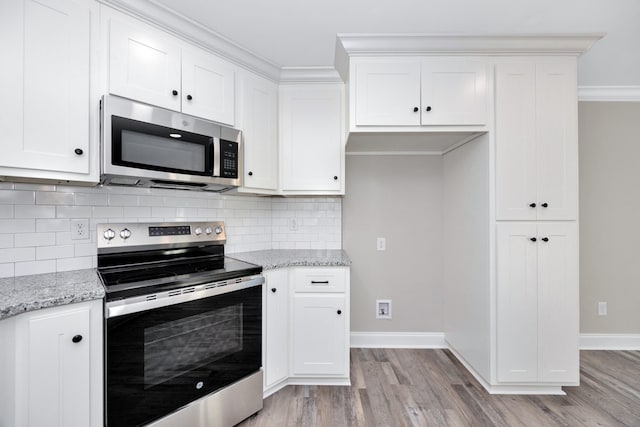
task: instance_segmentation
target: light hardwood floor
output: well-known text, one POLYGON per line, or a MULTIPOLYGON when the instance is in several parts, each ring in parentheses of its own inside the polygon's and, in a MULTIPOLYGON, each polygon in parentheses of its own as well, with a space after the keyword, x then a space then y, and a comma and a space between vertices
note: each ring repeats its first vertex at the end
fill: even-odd
POLYGON ((288 386, 266 399, 262 411, 241 423, 241 427, 274 426, 334 427, 345 426, 539 426, 621 426, 640 427, 640 351, 581 351, 581 385, 577 387, 565 387, 566 396, 519 396, 489 395, 448 350, 392 349, 351 349, 351 387, 303 386, 288 386))

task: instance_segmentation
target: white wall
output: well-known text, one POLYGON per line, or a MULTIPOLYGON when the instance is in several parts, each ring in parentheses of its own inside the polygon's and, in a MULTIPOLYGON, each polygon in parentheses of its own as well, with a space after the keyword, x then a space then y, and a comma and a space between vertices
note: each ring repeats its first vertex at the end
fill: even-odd
POLYGON ((227 228, 227 253, 277 248, 282 249, 310 248, 319 249, 341 249, 341 198, 300 198, 274 199, 266 197, 252 197, 188 191, 113 187, 74 187, 47 185, 0 183, 0 277, 6 277, 96 267, 96 247, 95 224, 107 222, 139 222, 224 220, 227 228), (86 218, 90 220, 91 239, 86 240, 71 240, 71 219, 86 218), (281 222, 284 215, 300 218, 298 230, 282 230, 281 222), (275 235, 275 246, 271 241, 275 235))
POLYGON ((640 102, 580 102, 579 107, 580 224, 580 267, 581 333, 640 333, 640 102), (597 316, 597 305, 598 301, 608 302, 608 316, 597 316))
POLYGON ((343 201, 344 247, 353 262, 351 269, 351 330, 358 332, 439 332, 443 331, 442 320, 442 156, 355 156, 351 155, 346 158, 346 194, 343 201), (388 320, 376 319, 375 299, 392 299, 392 318, 388 320), (376 237, 386 237, 386 251, 376 251, 376 237))

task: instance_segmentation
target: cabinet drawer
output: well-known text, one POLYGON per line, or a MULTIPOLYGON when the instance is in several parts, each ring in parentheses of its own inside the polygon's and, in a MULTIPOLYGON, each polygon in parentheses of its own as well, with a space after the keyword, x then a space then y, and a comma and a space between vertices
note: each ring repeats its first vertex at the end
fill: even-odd
POLYGON ((347 269, 341 268, 331 268, 322 267, 318 268, 298 268, 293 271, 293 278, 294 288, 295 292, 344 292, 346 288, 346 279, 347 269))

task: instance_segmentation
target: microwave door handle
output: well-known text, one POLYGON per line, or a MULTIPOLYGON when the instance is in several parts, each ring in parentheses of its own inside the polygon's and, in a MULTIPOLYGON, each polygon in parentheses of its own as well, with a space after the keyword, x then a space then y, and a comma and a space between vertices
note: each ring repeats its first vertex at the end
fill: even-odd
POLYGON ((221 177, 221 167, 220 163, 221 159, 220 150, 220 138, 216 137, 213 137, 213 177, 221 177))

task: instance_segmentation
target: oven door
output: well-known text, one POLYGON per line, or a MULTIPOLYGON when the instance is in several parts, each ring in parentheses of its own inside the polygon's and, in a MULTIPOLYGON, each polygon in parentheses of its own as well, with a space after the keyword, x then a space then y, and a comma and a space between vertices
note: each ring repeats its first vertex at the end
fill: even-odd
POLYGON ((105 371, 106 403, 106 425, 110 427, 143 425, 169 414, 191 402, 239 380, 261 368, 262 318, 262 280, 257 285, 242 289, 171 305, 120 315, 106 319, 105 371))

